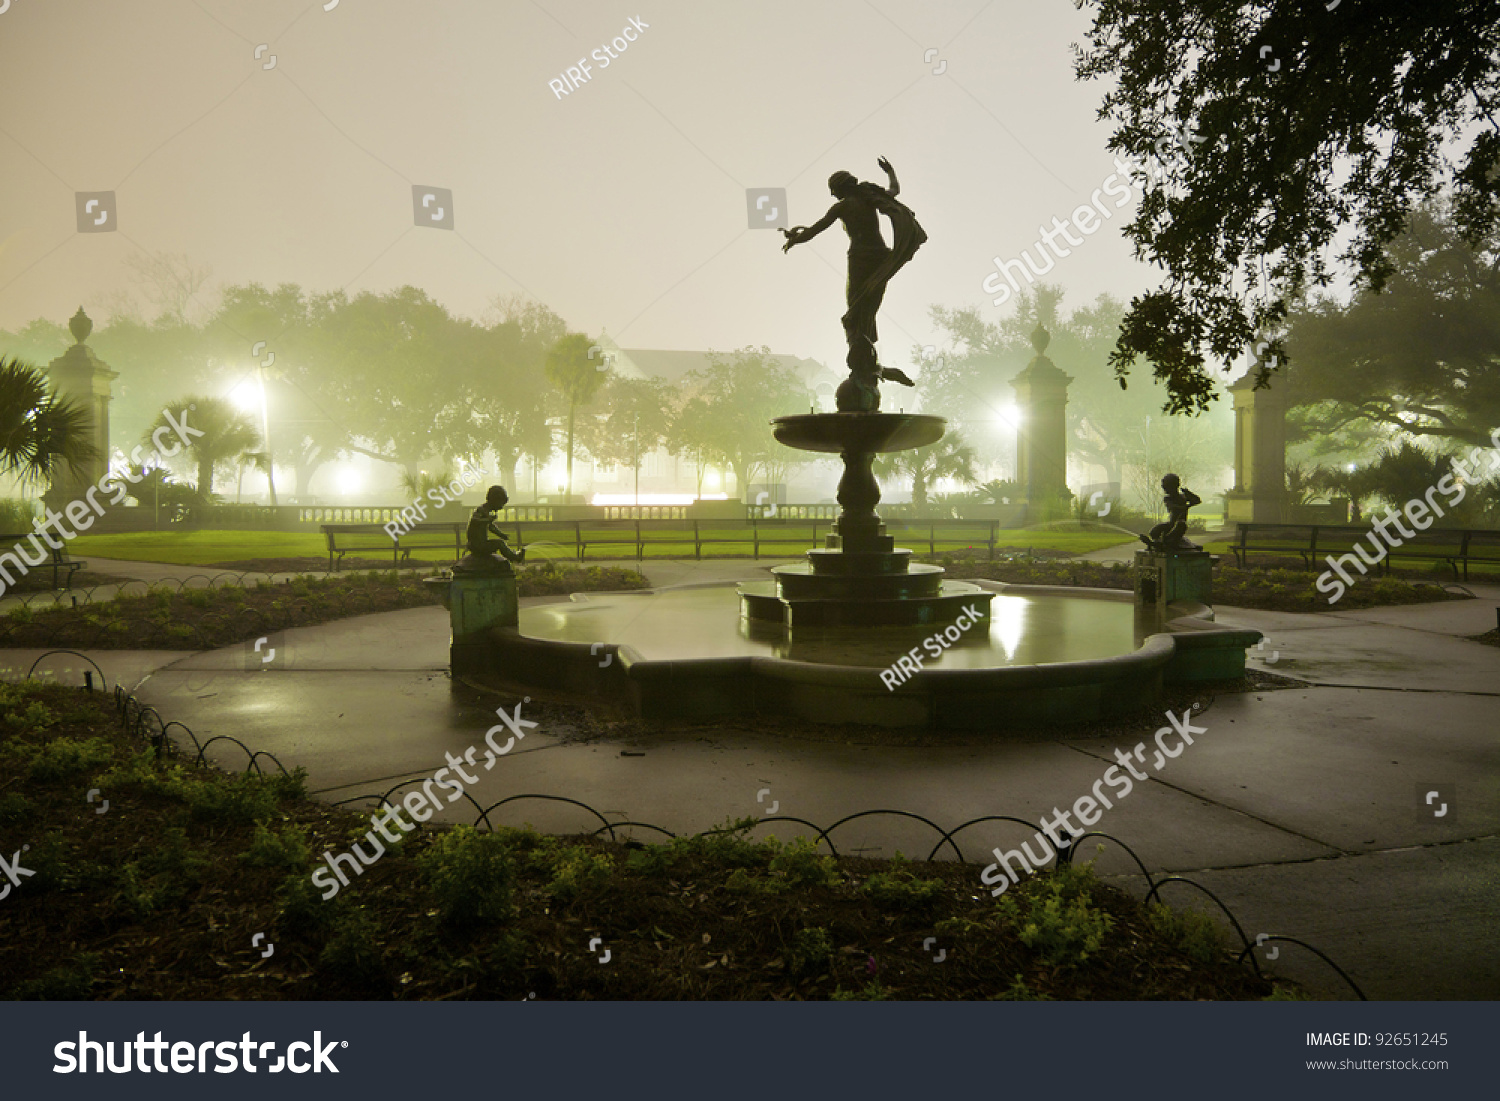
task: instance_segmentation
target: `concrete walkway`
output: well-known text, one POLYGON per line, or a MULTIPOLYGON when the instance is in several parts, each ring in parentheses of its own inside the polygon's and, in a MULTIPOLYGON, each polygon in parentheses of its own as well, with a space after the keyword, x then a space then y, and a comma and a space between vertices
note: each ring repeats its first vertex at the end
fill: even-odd
MULTIPOLYGON (((1494 628, 1500 587, 1472 585, 1480 600, 1305 616, 1218 608, 1220 623, 1258 628, 1269 637, 1254 664, 1307 682, 1306 688, 1218 697, 1194 721, 1206 730, 1177 758, 1109 810, 1097 827, 1129 844, 1152 872, 1186 874, 1225 900, 1251 937, 1263 932, 1297 936, 1327 953, 1374 999, 1500 998, 1500 944, 1493 934, 1500 901, 1500 650, 1462 638, 1494 628), (1436 789, 1449 810, 1437 818, 1423 796, 1436 789)), ((1116 742, 1059 733, 1057 741, 903 748, 772 736, 750 725, 691 729, 632 744, 545 723, 468 789, 482 806, 524 793, 565 796, 586 802, 614 821, 646 821, 679 833, 773 810, 826 826, 846 815, 883 807, 923 815, 945 828, 991 813, 1033 820, 1088 793, 1123 749, 1150 740, 1158 720, 1116 742)), ((399 781, 426 777, 483 741, 498 702, 452 684, 446 670, 447 618, 441 608, 420 608, 286 632, 269 664, 243 646, 200 655, 94 652, 105 672, 203 739, 225 733, 309 770, 312 788, 329 801, 377 795, 399 781)), ((844 853, 929 855, 938 836, 910 819, 873 816, 841 826, 832 839, 844 853)), ((643 569, 658 586, 759 578, 773 562, 646 562, 643 569)), ((568 832, 597 828, 597 818, 569 804, 523 799, 494 812, 491 821, 568 832)), ((1330 969, 1296 945, 1280 944, 1273 968, 1330 997, 1352 996, 1330 969)), ((984 823, 957 837, 967 859, 988 864, 991 847, 1015 848, 1031 834, 1019 825, 984 823)), ((1137 885, 1133 865, 1116 846, 1106 845, 1095 866, 1125 885, 1137 885)), ((243 768, 242 751, 220 742, 213 756, 227 767, 243 768)), ((1164 896, 1177 907, 1194 903, 1198 892, 1175 885, 1164 896)), ((24 670, 33 655, 4 650, 0 663, 24 670)), ((474 810, 460 801, 447 820, 473 821, 474 810)))

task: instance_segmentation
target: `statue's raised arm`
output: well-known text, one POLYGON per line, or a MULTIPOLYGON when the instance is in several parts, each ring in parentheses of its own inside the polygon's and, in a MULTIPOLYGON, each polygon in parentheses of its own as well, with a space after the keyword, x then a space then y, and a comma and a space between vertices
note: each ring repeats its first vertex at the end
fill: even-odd
POLYGON ((854 387, 840 387, 839 406, 841 411, 870 410, 879 408, 877 383, 883 378, 912 385, 901 371, 880 367, 875 346, 878 339, 876 316, 889 281, 928 238, 911 210, 898 200, 900 185, 892 165, 882 156, 877 162, 887 176, 889 187, 860 181, 847 171, 834 172, 827 184, 836 201, 821 220, 808 227, 797 226, 785 231, 784 252, 815 237, 837 220, 842 222, 849 237, 846 312, 842 319, 848 350, 846 360, 854 387), (885 215, 891 223, 893 244, 888 246, 881 233, 879 215, 885 215))

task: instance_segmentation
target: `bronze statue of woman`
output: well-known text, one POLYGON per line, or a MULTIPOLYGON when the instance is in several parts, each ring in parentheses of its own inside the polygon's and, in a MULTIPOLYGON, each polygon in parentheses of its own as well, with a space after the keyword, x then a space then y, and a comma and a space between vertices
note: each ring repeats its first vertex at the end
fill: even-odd
POLYGON ((859 180, 846 171, 835 172, 827 182, 836 201, 823 218, 809 227, 798 226, 782 231, 786 237, 783 251, 814 238, 837 220, 842 222, 850 240, 846 292, 847 309, 842 319, 849 350, 847 362, 854 377, 871 385, 883 377, 912 386, 902 371, 878 366, 874 347, 878 337, 876 317, 889 281, 928 238, 910 209, 896 198, 901 188, 890 162, 881 156, 878 163, 888 176, 889 187, 859 180), (884 214, 891 220, 894 244, 888 248, 881 234, 878 214, 884 214))

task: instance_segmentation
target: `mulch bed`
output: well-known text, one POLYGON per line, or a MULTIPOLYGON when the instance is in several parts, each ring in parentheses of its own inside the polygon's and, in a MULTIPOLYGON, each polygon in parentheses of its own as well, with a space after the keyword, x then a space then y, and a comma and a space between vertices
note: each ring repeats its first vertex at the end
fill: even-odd
POLYGON ((141 743, 121 728, 106 697, 54 686, 0 686, 12 711, 30 718, 7 727, 0 745, 0 824, 28 844, 23 864, 34 871, 0 908, 0 997, 64 999, 739 999, 894 998, 1255 999, 1274 989, 1182 916, 1145 912, 1137 901, 1082 872, 1046 873, 1011 887, 997 905, 975 865, 826 858, 805 847, 756 844, 729 835, 659 847, 502 830, 493 835, 421 826, 326 902, 308 876, 324 850, 343 853, 370 825, 366 816, 306 800, 282 780, 272 784, 192 767, 174 777, 149 761, 128 764, 141 743), (77 797, 92 785, 111 801, 104 815, 77 797), (269 833, 252 824, 273 801, 269 833), (257 932, 276 947, 266 959, 257 932))
MULTIPOLYGON (((106 601, 33 609, 19 606, 0 616, 0 648, 62 647, 92 649, 139 649, 202 650, 224 647, 286 629, 309 626, 349 617, 437 604, 441 598, 416 575, 385 573, 348 573, 311 578, 301 577, 277 584, 265 582, 194 587, 161 586, 146 592, 129 592, 106 601)), ((517 573, 518 591, 522 597, 558 595, 582 591, 641 589, 650 584, 639 573, 618 567, 538 565, 522 567, 517 573)))
MULTIPOLYGON (((1309 613, 1473 598, 1468 592, 1450 591, 1435 582, 1382 577, 1359 578, 1334 606, 1328 603, 1328 597, 1314 587, 1317 574, 1304 570, 1252 567, 1240 570, 1222 558, 1213 576, 1214 604, 1269 611, 1309 613)), ((1063 585, 1131 590, 1133 586, 1130 565, 1079 561, 1053 562, 1032 560, 1006 561, 939 555, 920 559, 942 565, 953 578, 982 578, 1016 584, 1063 585)))

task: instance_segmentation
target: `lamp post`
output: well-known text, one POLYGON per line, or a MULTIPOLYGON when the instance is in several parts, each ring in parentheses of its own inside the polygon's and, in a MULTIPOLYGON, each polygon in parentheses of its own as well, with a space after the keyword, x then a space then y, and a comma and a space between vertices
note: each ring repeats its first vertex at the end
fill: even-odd
POLYGON ((272 507, 276 507, 278 503, 274 477, 274 463, 269 426, 265 364, 259 364, 258 368, 263 434, 265 443, 266 465, 270 503, 272 507))

